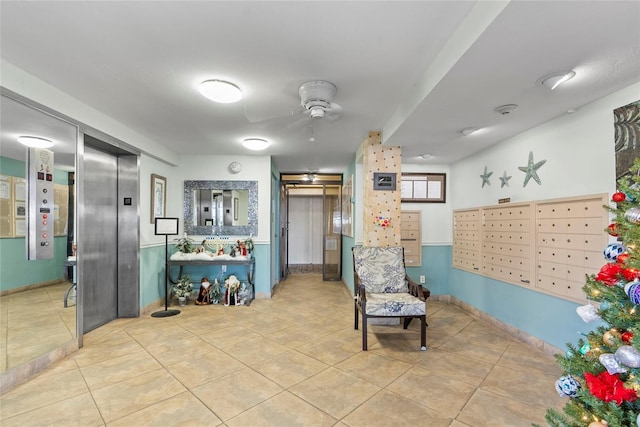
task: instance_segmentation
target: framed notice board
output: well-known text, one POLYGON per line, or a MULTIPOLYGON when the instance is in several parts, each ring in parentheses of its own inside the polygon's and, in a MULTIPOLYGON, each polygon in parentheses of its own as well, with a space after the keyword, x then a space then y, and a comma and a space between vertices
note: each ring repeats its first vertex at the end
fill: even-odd
POLYGON ((446 173, 402 173, 401 182, 401 202, 422 203, 446 203, 446 173))

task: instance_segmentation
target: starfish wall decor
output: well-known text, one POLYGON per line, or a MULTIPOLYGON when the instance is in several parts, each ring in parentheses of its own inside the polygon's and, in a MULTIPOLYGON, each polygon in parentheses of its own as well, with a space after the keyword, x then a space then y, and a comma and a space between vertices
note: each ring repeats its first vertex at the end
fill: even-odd
POLYGON ((513 177, 511 176, 507 176, 507 172, 505 170, 504 173, 502 177, 498 177, 501 182, 501 188, 503 188, 505 186, 509 187, 509 183, 507 182, 513 177))
POLYGON ((482 179, 482 187, 486 186, 484 185, 486 184, 490 186, 489 178, 492 174, 494 172, 488 172, 487 170, 487 166, 485 166, 484 171, 485 172, 481 175, 480 176, 482 179))
POLYGON ((524 188, 532 177, 539 185, 541 185, 541 181, 537 174, 537 170, 546 163, 546 160, 542 160, 536 163, 534 163, 533 157, 533 153, 534 152, 530 151, 528 159, 528 165, 526 166, 518 167, 519 170, 525 173, 525 177, 523 185, 524 188))

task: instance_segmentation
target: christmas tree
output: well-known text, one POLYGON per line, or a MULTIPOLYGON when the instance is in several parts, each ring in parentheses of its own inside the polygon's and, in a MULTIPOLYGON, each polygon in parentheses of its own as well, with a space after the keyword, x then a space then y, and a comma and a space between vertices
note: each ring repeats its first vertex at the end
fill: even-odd
POLYGON ((565 355, 556 355, 557 362, 564 370, 563 376, 556 381, 556 388, 559 394, 569 398, 563 413, 554 409, 547 410, 546 419, 550 426, 581 427, 640 427, 640 298, 640 159, 636 159, 629 173, 618 181, 617 191, 612 195, 611 205, 606 207, 615 218, 605 231, 618 239, 603 249, 606 261, 598 273, 587 277, 583 290, 590 303, 576 310, 584 321, 599 321, 599 326, 579 339, 577 345, 569 344, 565 355))

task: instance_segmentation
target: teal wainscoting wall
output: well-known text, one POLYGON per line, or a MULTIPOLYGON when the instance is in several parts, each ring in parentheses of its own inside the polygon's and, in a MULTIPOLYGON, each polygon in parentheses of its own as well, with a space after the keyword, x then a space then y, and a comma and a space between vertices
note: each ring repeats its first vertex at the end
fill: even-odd
POLYGON ((576 313, 576 309, 580 304, 558 298, 529 289, 495 280, 479 275, 452 268, 450 278, 450 294, 455 297, 475 307, 493 317, 515 327, 556 347, 563 349, 568 341, 574 343, 580 338, 580 333, 585 333, 597 326, 592 323, 586 324, 576 313))
POLYGON ((422 245, 422 267, 411 267, 407 268, 407 273, 411 279, 418 283, 421 275, 425 275, 426 283, 423 285, 430 290, 432 295, 450 295, 449 284, 449 278, 452 262, 451 258, 452 250, 451 246, 446 245, 426 246, 422 245))
POLYGON ((144 308, 160 300, 164 301, 166 282, 164 273, 165 269, 165 245, 141 248, 140 253, 140 307, 144 308))
POLYGON ((67 249, 66 236, 54 237, 54 258, 41 260, 26 260, 25 238, 8 238, 0 239, 0 254, 2 254, 0 273, 0 290, 3 291, 23 286, 45 282, 58 280, 62 280, 64 276, 64 271, 63 264, 67 257, 66 252, 67 249))

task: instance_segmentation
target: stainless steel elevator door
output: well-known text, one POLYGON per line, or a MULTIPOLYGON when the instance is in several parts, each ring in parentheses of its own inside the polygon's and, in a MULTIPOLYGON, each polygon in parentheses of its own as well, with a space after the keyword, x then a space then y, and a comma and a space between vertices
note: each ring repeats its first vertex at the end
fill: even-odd
POLYGON ((117 204, 118 176, 118 156, 101 151, 89 146, 85 146, 84 161, 84 219, 86 226, 82 228, 85 234, 82 238, 83 246, 82 250, 83 280, 81 293, 83 301, 83 332, 88 332, 116 318, 118 314, 118 301, 117 297, 118 275, 117 259, 118 243, 118 208, 117 204))

